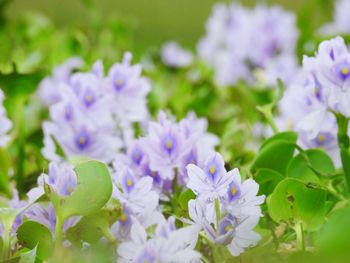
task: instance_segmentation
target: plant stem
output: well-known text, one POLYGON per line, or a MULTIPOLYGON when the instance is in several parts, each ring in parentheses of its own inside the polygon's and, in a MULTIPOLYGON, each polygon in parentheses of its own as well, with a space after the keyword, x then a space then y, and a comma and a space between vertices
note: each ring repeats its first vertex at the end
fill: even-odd
POLYGON ((340 150, 340 155, 346 181, 348 190, 350 193, 350 155, 349 151, 350 141, 349 137, 347 133, 348 131, 349 119, 342 115, 338 114, 336 114, 337 123, 338 127, 338 143, 340 150))
POLYGON ((61 217, 57 215, 56 218, 56 225, 55 229, 56 239, 56 247, 60 245, 62 241, 62 235, 63 225, 63 221, 61 217))
POLYGON ((17 188, 20 194, 23 192, 23 182, 25 155, 25 121, 24 110, 25 102, 23 98, 18 98, 17 101, 17 124, 18 146, 17 165, 17 169, 15 179, 17 188))
POLYGON ((221 217, 220 213, 220 209, 219 198, 216 198, 215 201, 215 208, 216 218, 217 228, 219 227, 220 217, 221 217))
POLYGON ((4 223, 4 232, 3 241, 2 256, 2 260, 6 260, 9 259, 10 255, 11 243, 11 227, 9 228, 8 229, 4 223))
POLYGON ((275 123, 274 118, 272 113, 273 105, 274 104, 266 104, 268 105, 258 106, 257 107, 257 108, 264 116, 267 121, 271 127, 275 135, 276 134, 278 133, 278 129, 276 124, 275 123))
POLYGON ((299 223, 295 225, 294 230, 296 231, 297 239, 298 248, 303 251, 305 251, 305 242, 304 238, 303 227, 302 223, 299 223))

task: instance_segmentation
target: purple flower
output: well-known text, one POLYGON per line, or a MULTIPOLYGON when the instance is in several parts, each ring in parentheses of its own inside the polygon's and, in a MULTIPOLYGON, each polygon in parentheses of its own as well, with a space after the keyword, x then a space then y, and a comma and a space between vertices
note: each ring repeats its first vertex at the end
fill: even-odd
POLYGON ((223 4, 218 4, 214 6, 213 12, 206 25, 206 34, 201 40, 198 46, 198 51, 200 58, 204 59, 215 71, 215 80, 218 85, 223 86, 235 85, 239 80, 244 80, 250 83, 257 81, 251 72, 263 71, 267 76, 267 81, 264 85, 276 84, 277 77, 287 81, 293 75, 296 69, 296 63, 287 63, 282 66, 283 70, 279 70, 275 68, 282 58, 293 57, 291 61, 296 62, 295 50, 298 34, 296 26, 294 14, 285 11, 281 8, 277 6, 268 7, 261 5, 252 10, 236 4, 227 5, 223 4))
POLYGON ((179 68, 186 67, 193 63, 193 57, 192 53, 182 48, 178 43, 172 41, 166 43, 162 46, 161 53, 161 57, 164 64, 170 67, 179 68))
POLYGON ((193 146, 194 141, 193 136, 186 136, 185 131, 177 124, 167 119, 165 113, 160 112, 158 116, 158 123, 154 122, 150 122, 147 137, 143 139, 144 147, 149 159, 151 171, 159 171, 164 178, 162 179, 173 179, 175 174, 173 169, 181 167, 183 158, 188 154, 193 146))
POLYGON ((137 64, 135 65, 131 65, 131 59, 132 57, 130 53, 125 53, 123 61, 121 64, 117 63, 112 66, 108 73, 105 83, 106 92, 108 92, 109 102, 110 108, 117 118, 121 120, 138 121, 144 120, 147 115, 146 101, 146 97, 151 88, 150 85, 149 80, 141 76, 141 66, 137 64))
POLYGON ((328 35, 341 34, 349 34, 350 32, 350 19, 348 13, 349 8, 350 10, 350 1, 348 0, 338 0, 333 2, 337 3, 336 4, 335 7, 335 11, 333 15, 333 20, 332 22, 327 24, 321 28, 321 33, 328 35))
POLYGON ((237 169, 227 172, 224 166, 224 161, 220 154, 216 153, 211 154, 204 164, 203 169, 193 164, 188 164, 187 169, 189 180, 186 186, 191 189, 196 193, 203 199, 212 201, 225 195, 228 187, 233 180, 233 176, 237 173, 239 173, 237 169))
POLYGON ((48 77, 41 81, 38 92, 41 100, 46 106, 49 106, 60 101, 62 97, 62 92, 60 88, 59 88, 61 83, 68 83, 70 79, 72 73, 74 69, 82 68, 84 62, 78 57, 72 57, 62 64, 56 67, 53 71, 52 76, 48 77))

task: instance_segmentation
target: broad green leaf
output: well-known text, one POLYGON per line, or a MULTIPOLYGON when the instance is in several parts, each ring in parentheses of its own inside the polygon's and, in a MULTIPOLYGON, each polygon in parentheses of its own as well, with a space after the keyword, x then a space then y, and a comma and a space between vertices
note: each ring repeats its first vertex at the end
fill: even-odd
MULTIPOLYGON (((337 256, 339 255, 344 256, 346 255, 349 260, 350 252, 350 244, 349 240, 350 234, 350 207, 347 206, 333 213, 329 218, 329 219, 323 226, 318 233, 316 237, 316 247, 323 253, 330 254, 333 256, 337 256)), ((339 261, 334 261, 335 262, 341 262, 339 261)))
POLYGON ((277 222, 283 221, 293 225, 299 223, 303 223, 304 229, 315 230, 323 223, 325 215, 327 211, 326 201, 327 193, 324 189, 314 186, 292 178, 286 178, 278 184, 273 192, 269 197, 267 201, 268 209, 270 215, 273 220, 277 222))
POLYGON ((34 92, 37 88, 38 84, 43 77, 43 72, 38 72, 30 74, 23 74, 19 73, 14 70, 15 71, 9 74, 4 74, 0 72, 0 86, 4 91, 7 97, 12 98, 13 98, 17 96, 25 96, 30 94, 34 92))
POLYGON ((287 173, 288 177, 296 178, 303 181, 307 183, 311 182, 312 183, 320 183, 319 177, 318 177, 317 173, 323 174, 327 175, 335 172, 335 168, 332 160, 326 153, 321 150, 317 149, 310 149, 298 154, 298 155, 293 158, 288 166, 287 173))
POLYGON ((259 184, 259 194, 263 194, 267 196, 271 194, 275 188, 277 184, 285 178, 283 175, 273 170, 269 169, 261 168, 263 169, 259 169, 255 177, 255 181, 259 184))
POLYGON ((287 166, 289 162, 293 156, 295 148, 295 143, 290 141, 284 140, 274 140, 265 145, 258 154, 253 164, 251 169, 253 172, 261 168, 265 168, 274 170, 284 175, 286 171, 287 166))
POLYGON ((108 170, 105 164, 97 161, 90 161, 81 163, 76 167, 77 179, 78 181, 76 189, 68 196, 58 196, 51 188, 46 185, 45 190, 53 203, 57 212, 62 218, 64 220, 72 216, 84 216, 93 214, 100 210, 107 202, 110 198, 112 193, 112 181, 108 170))
POLYGON ((106 210, 100 211, 98 213, 81 218, 78 224, 73 227, 69 228, 66 233, 68 240, 75 244, 81 244, 81 242, 86 242, 90 244, 94 244, 98 243, 103 236, 105 236, 110 239, 114 239, 110 232, 109 228, 111 223, 117 221, 117 212, 115 211, 111 212, 106 210))
POLYGON ((191 199, 195 199, 197 197, 191 189, 187 189, 181 193, 179 199, 179 203, 182 209, 186 211, 188 210, 188 203, 191 199))
POLYGON ((20 258, 19 263, 35 263, 37 254, 37 246, 36 246, 31 250, 22 254, 20 258))
POLYGON ((265 141, 261 146, 259 151, 261 151, 264 147, 268 145, 272 142, 279 141, 285 141, 293 143, 296 143, 298 136, 299 135, 295 132, 287 131, 289 132, 282 132, 278 133, 271 137, 266 140, 265 141))
POLYGON ((43 225, 38 223, 34 221, 26 221, 18 228, 17 233, 18 243, 27 248, 32 249, 37 248, 37 255, 40 259, 44 260, 48 258, 52 254, 54 245, 53 238, 49 229, 43 225))

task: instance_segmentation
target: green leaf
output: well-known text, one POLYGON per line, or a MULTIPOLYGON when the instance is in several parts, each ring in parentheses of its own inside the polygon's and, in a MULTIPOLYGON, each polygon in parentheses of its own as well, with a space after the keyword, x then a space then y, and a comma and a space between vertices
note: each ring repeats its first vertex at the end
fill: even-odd
POLYGON ((75 226, 68 229, 66 233, 68 240, 75 244, 79 245, 83 241, 93 245, 98 243, 103 236, 105 236, 110 239, 114 240, 115 239, 110 232, 109 228, 111 222, 115 222, 117 219, 117 214, 115 211, 111 212, 106 210, 102 210, 95 214, 81 218, 81 220, 75 226))
POLYGON ((278 133, 275 135, 267 139, 261 146, 259 151, 261 151, 264 147, 268 145, 272 142, 277 141, 285 141, 293 143, 296 143, 298 136, 299 135, 295 132, 287 131, 289 132, 282 132, 278 133))
MULTIPOLYGON (((329 218, 329 219, 320 230, 316 236, 316 246, 322 253, 331 254, 332 256, 336 256, 340 255, 343 256, 347 256, 348 261, 350 254, 350 244, 349 240, 350 234, 350 207, 347 206, 333 213, 329 218)), ((338 261, 334 260, 333 262, 347 262, 345 261, 338 261)))
POLYGON ((36 246, 31 250, 27 252, 23 253, 22 253, 20 258, 19 263, 35 263, 37 254, 37 246, 36 246))
POLYGON ((283 175, 273 170, 263 168, 258 170, 256 176, 255 175, 255 180, 259 185, 259 194, 264 194, 267 196, 271 194, 275 188, 277 184, 285 178, 283 175))
POLYGON ((39 83, 43 77, 43 72, 39 72, 28 74, 22 74, 15 71, 15 68, 13 72, 8 74, 4 74, 0 72, 0 86, 4 91, 6 95, 6 97, 13 98, 17 96, 26 96, 34 92, 36 89, 39 83))
POLYGON ((179 203, 181 208, 186 211, 188 210, 188 202, 191 200, 196 198, 196 196, 192 190, 191 189, 187 189, 181 193, 179 199, 179 203))
POLYGON ((100 210, 107 202, 110 198, 112 193, 112 181, 108 170, 105 164, 97 161, 90 161, 81 163, 76 167, 77 179, 78 183, 76 188, 71 195, 63 197, 64 196, 58 196, 51 188, 46 185, 45 190, 53 203, 57 212, 62 218, 64 220, 72 216, 84 216, 93 214, 100 210))
POLYGON ((268 210, 272 219, 277 222, 284 221, 290 224, 294 225, 302 223, 305 229, 312 230, 316 230, 323 223, 325 215, 327 211, 326 201, 327 193, 324 189, 314 186, 292 178, 286 178, 278 184, 273 192, 267 200, 268 210))
POLYGON ((43 225, 33 221, 26 221, 18 228, 17 233, 18 243, 27 248, 32 249, 37 248, 37 255, 40 259, 44 260, 48 258, 52 254, 54 245, 53 238, 49 229, 43 225))
POLYGON ((335 172, 335 168, 332 160, 324 151, 317 149, 311 149, 300 153, 292 159, 288 167, 287 172, 287 176, 301 180, 307 183, 311 182, 312 183, 320 183, 319 179, 318 174, 322 174, 327 175, 335 172))
POLYGON ((252 172, 254 172, 260 168, 265 168, 277 171, 283 175, 285 174, 287 166, 289 162, 293 156, 295 148, 295 143, 287 140, 274 140, 268 142, 261 150, 258 154, 251 168, 252 172))

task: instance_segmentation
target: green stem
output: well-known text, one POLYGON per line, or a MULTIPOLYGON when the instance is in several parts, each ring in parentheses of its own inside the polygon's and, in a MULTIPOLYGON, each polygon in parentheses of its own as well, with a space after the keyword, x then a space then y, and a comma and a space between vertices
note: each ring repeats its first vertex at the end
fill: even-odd
POLYGON ((298 248, 303 251, 305 251, 305 243, 304 236, 303 227, 302 223, 299 223, 295 225, 294 230, 296 231, 297 239, 298 248))
POLYGON ((349 154, 350 140, 348 134, 349 119, 342 115, 336 113, 336 117, 338 126, 338 143, 340 150, 340 155, 346 181, 348 190, 350 193, 350 152, 349 154))
POLYGON ((17 122, 18 144, 17 169, 15 179, 17 188, 20 194, 23 192, 23 178, 24 174, 25 150, 25 121, 24 110, 25 102, 23 98, 19 98, 17 101, 17 109, 16 107, 17 113, 17 122))
POLYGON ((268 105, 258 106, 257 107, 257 108, 264 116, 267 121, 271 127, 275 135, 276 134, 278 133, 278 129, 276 124, 274 120, 274 118, 272 112, 273 104, 266 104, 268 105))
POLYGON ((56 247, 60 245, 62 242, 62 235, 63 225, 63 221, 61 217, 57 215, 56 218, 56 225, 55 229, 56 239, 56 247))
POLYGON ((219 227, 220 217, 221 219, 220 210, 219 198, 218 198, 216 199, 215 200, 215 207, 216 219, 217 227, 219 227))
POLYGON ((12 228, 7 228, 5 224, 4 225, 5 229, 4 230, 3 242, 2 257, 3 260, 6 260, 10 258, 11 242, 11 232, 12 228))

